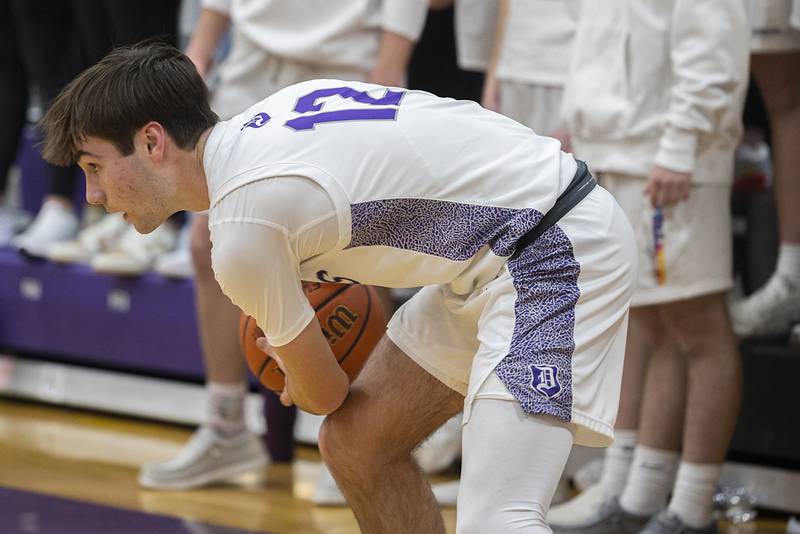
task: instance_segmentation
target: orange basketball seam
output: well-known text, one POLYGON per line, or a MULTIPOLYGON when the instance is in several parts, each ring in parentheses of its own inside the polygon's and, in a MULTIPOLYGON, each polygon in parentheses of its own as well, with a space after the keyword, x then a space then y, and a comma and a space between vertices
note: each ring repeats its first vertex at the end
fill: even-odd
POLYGON ((318 310, 326 305, 332 300, 351 287, 351 285, 343 285, 345 286, 338 290, 327 298, 326 300, 314 307, 315 312, 320 311, 318 310))

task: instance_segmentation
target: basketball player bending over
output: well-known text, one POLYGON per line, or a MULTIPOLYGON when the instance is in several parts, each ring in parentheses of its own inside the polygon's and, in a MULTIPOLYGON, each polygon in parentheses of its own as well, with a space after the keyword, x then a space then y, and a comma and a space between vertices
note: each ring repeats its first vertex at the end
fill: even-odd
POLYGON ((551 532, 544 519, 572 443, 605 447, 613 440, 636 250, 630 226, 614 200, 559 143, 475 104, 440 98, 426 93, 339 80, 313 80, 282 89, 229 121, 220 122, 208 106, 206 88, 189 59, 171 47, 152 45, 117 50, 76 78, 56 99, 44 120, 45 158, 59 165, 77 161, 86 174, 88 202, 124 213, 140 232, 149 233, 177 210, 209 210, 214 270, 224 292, 262 327, 288 378, 283 398, 311 412, 329 414, 320 433, 320 449, 365 533, 443 533, 442 519, 430 489, 412 459, 411 450, 451 416, 464 409, 463 477, 458 500, 459 533, 551 532), (426 286, 397 312, 371 359, 352 386, 338 366, 301 288, 301 280, 339 281, 394 287, 426 286))

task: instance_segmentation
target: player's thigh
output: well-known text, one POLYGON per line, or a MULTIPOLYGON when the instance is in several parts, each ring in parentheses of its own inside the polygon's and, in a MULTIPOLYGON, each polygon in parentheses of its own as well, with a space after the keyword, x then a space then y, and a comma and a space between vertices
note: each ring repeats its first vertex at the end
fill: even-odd
POLYGON ((352 385, 349 395, 340 409, 327 417, 320 436, 320 444, 324 454, 335 454, 334 448, 344 446, 351 450, 387 454, 393 451, 401 455, 408 453, 436 429, 463 408, 463 397, 432 376, 411 359, 385 335, 352 385))

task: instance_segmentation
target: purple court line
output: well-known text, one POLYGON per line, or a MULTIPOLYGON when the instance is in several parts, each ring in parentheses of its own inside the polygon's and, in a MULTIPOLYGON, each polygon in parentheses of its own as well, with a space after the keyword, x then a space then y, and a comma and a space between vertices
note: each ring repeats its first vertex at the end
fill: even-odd
POLYGON ((50 496, 7 488, 0 486, 0 533, 5 534, 202 534, 257 534, 253 531, 219 526, 166 516, 146 513, 50 496))

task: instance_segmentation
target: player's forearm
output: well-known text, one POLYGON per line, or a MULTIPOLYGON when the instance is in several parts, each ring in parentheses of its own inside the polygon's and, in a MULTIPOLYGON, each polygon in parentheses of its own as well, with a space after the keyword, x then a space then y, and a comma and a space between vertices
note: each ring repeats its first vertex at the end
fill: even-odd
POLYGON ((397 86, 404 85, 405 75, 413 50, 414 42, 408 38, 387 30, 383 30, 377 61, 370 77, 370 81, 384 85, 397 86))
POLYGON ((186 54, 194 63, 200 73, 204 76, 213 58, 215 51, 228 27, 230 20, 227 15, 207 8, 203 8, 196 25, 193 31, 191 39, 186 50, 186 54))
POLYGON ((309 368, 293 370, 287 368, 288 386, 289 394, 294 404, 307 412, 318 415, 327 415, 338 409, 344 401, 349 391, 349 380, 346 374, 337 366, 330 368, 330 373, 310 373, 309 368))
POLYGON ((502 49, 509 10, 509 5, 508 0, 500 0, 499 4, 498 15, 495 27, 495 34, 489 66, 486 73, 487 77, 494 78, 497 68, 502 53, 502 49))
POLYGON ((498 16, 495 27, 495 35, 489 65, 486 72, 481 99, 481 104, 486 108, 495 111, 499 111, 500 106, 497 83, 496 72, 497 68, 502 52, 506 22, 508 14, 509 8, 507 0, 501 0, 499 4, 498 16))
POLYGON ((315 414, 326 415, 338 409, 344 401, 349 390, 349 379, 339 365, 322 333, 318 321, 312 320, 296 339, 281 347, 275 347, 274 350, 281 359, 287 378, 288 391, 293 402, 304 410, 315 414))

